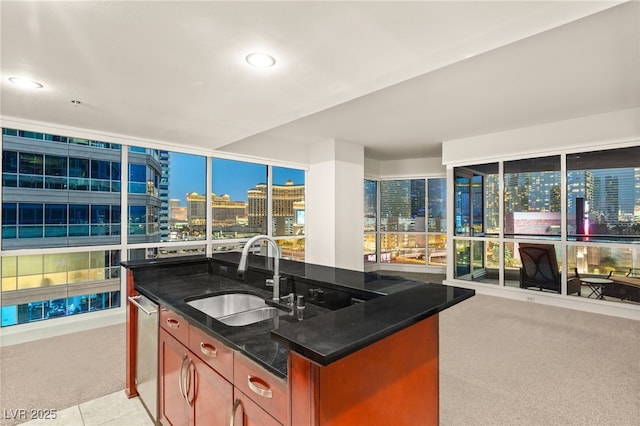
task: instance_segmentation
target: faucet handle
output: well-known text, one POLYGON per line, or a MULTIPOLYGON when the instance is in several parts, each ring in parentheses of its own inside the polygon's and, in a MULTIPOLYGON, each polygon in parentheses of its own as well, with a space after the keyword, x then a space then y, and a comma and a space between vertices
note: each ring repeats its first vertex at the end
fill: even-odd
POLYGON ((280 298, 281 301, 286 301, 288 306, 293 306, 295 302, 295 294, 293 293, 291 293, 286 296, 280 298))
POLYGON ((300 309, 304 308, 305 306, 305 299, 304 295, 297 295, 296 302, 296 307, 300 309))
POLYGON ((309 289, 308 292, 309 300, 320 303, 325 301, 324 300, 324 292, 323 290, 319 288, 314 288, 316 289, 309 289))

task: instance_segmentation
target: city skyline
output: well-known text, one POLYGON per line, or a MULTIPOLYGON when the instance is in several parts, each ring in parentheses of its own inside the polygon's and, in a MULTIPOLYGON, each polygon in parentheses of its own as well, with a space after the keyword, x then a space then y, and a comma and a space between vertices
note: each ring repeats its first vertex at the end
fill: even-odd
MULTIPOLYGON (((247 191, 254 188, 258 184, 267 182, 267 165, 213 158, 212 192, 219 196, 227 194, 232 201, 248 201, 247 191)), ((179 199, 181 207, 186 205, 186 194, 196 192, 202 196, 206 191, 206 157, 195 155, 170 152, 169 193, 169 199, 179 199)), ((295 169, 273 166, 273 184, 284 185, 287 180, 291 180, 296 184, 304 184, 304 170, 295 169)))

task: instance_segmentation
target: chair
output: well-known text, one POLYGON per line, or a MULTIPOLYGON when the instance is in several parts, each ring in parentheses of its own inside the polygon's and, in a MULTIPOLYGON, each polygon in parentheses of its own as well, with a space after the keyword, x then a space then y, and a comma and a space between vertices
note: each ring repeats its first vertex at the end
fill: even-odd
MULTIPOLYGON (((558 269, 558 264, 554 245, 544 244, 519 243, 519 251, 522 264, 520 271, 520 288, 537 288, 541 291, 546 289, 557 293, 561 293, 561 275, 558 269)), ((568 294, 579 293, 580 289, 579 279, 573 277, 568 280, 568 294)))
POLYGON ((621 275, 610 272, 607 278, 613 281, 613 285, 606 286, 603 291, 603 295, 634 302, 640 303, 640 270, 636 268, 630 268, 626 275, 621 275))

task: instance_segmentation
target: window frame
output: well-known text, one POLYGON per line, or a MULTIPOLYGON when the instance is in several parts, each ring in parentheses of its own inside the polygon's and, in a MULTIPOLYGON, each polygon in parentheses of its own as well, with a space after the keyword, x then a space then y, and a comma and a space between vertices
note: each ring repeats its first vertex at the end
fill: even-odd
POLYGON ((440 188, 445 187, 441 208, 444 213, 444 219, 446 224, 448 214, 447 209, 446 176, 419 176, 407 178, 379 178, 365 177, 363 185, 368 181, 376 181, 376 222, 375 231, 365 231, 362 244, 366 244, 367 237, 375 236, 375 261, 370 260, 364 248, 365 254, 364 259, 365 269, 377 269, 391 264, 395 268, 416 268, 420 270, 443 273, 446 264, 447 252, 446 246, 448 239, 446 228, 433 231, 429 226, 429 181, 440 181, 440 188), (423 221, 424 225, 418 226, 418 230, 408 230, 384 229, 381 223, 383 214, 383 206, 384 200, 381 194, 383 187, 382 183, 394 181, 399 182, 423 181, 423 194, 421 198, 423 202, 419 207, 414 205, 411 195, 413 193, 411 183, 409 183, 409 193, 408 207, 422 213, 416 215, 412 220, 418 219, 423 221), (398 253, 398 257, 404 258, 405 262, 393 262, 391 256, 382 255, 387 250, 383 245, 389 240, 396 240, 403 239, 411 245, 411 241, 424 241, 419 247, 400 247, 388 249, 398 253), (444 238, 445 247, 436 249, 430 245, 430 241, 435 241, 435 237, 444 238), (445 261, 441 261, 443 253, 445 261))

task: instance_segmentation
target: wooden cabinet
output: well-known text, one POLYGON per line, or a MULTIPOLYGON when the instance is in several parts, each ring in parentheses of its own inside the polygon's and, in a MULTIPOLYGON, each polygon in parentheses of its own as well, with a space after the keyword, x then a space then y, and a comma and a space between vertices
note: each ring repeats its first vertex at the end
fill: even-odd
POLYGON ((163 424, 173 426, 224 425, 229 424, 233 401, 233 389, 232 385, 163 329, 160 333, 160 419, 163 424))
POLYGON ((233 365, 234 359, 233 350, 218 340, 191 324, 189 328, 188 348, 203 361, 218 372, 222 376, 230 382, 233 382, 233 365))
POLYGON ((189 325, 188 321, 178 314, 161 306, 160 311, 160 326, 179 341, 185 345, 188 345, 189 329, 189 325))
POLYGON ((281 426, 281 424, 251 399, 242 392, 235 388, 234 393, 235 398, 234 400, 232 416, 233 420, 230 424, 234 426, 281 426))
MULTIPOLYGON (((241 354, 236 354, 234 358, 234 386, 236 390, 236 395, 252 400, 255 404, 282 424, 287 424, 287 412, 288 402, 287 381, 275 376, 256 363, 241 354)), ((246 406, 250 404, 242 402, 246 406)))
POLYGON ((322 367, 295 353, 290 353, 288 378, 291 388, 291 424, 296 426, 365 425, 371 426, 406 425, 437 426, 439 422, 439 378, 438 315, 432 316, 330 364, 322 367))
POLYGON ((187 392, 188 398, 194 406, 194 412, 193 423, 195 426, 228 425, 230 420, 233 400, 232 396, 233 390, 233 386, 210 367, 196 357, 193 357, 191 367, 194 382, 190 392, 187 392))
POLYGON ((160 419, 162 424, 176 426, 187 426, 190 422, 190 407, 186 402, 183 390, 184 382, 184 367, 187 357, 187 349, 163 329, 161 329, 159 339, 159 361, 160 379, 159 383, 160 389, 160 419))
POLYGON ((165 309, 161 309, 159 346, 160 392, 160 421, 165 426, 206 426, 229 425, 233 418, 232 424, 245 426, 260 425, 281 425, 287 423, 287 412, 288 402, 286 381, 276 377, 254 362, 232 350, 221 342, 189 323, 181 316, 165 309))
POLYGON ((438 315, 431 316, 326 366, 321 366, 293 352, 289 352, 288 379, 279 378, 245 355, 232 349, 171 311, 163 309, 161 313, 161 326, 159 343, 160 393, 160 422, 166 426, 203 426, 216 425, 254 426, 289 425, 298 426, 362 424, 373 425, 437 425, 439 421, 439 404, 438 315))

